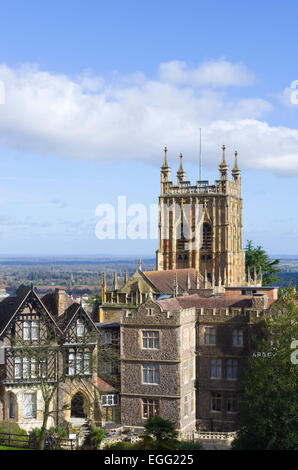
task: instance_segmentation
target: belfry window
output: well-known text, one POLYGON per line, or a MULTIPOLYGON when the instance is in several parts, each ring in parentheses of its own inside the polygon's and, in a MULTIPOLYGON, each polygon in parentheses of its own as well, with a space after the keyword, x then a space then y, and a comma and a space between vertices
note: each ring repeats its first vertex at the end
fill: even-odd
POLYGON ((209 250, 212 248, 212 231, 211 227, 209 223, 204 223, 203 226, 203 238, 202 249, 209 250))

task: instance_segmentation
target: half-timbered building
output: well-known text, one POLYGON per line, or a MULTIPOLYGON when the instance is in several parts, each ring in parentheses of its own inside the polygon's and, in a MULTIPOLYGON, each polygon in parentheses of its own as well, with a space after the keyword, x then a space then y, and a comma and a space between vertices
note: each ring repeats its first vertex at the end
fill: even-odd
POLYGON ((76 418, 96 420, 96 411, 102 406, 95 406, 97 400, 98 360, 97 354, 98 330, 94 322, 80 304, 76 303, 63 290, 58 289, 40 298, 32 287, 21 286, 17 291, 15 296, 8 297, 0 303, 0 338, 2 351, 1 360, 1 373, 0 418, 15 421, 23 428, 28 430, 42 425, 46 407, 48 407, 48 426, 66 422, 70 424, 76 418))

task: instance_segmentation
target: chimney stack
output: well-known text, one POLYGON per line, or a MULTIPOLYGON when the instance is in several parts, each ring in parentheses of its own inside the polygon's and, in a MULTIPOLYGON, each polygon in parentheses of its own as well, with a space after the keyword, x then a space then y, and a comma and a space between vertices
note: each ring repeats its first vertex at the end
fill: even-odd
POLYGON ((57 310, 57 316, 59 317, 64 314, 65 311, 67 307, 66 296, 67 295, 65 289, 60 288, 56 288, 55 290, 55 294, 57 310))

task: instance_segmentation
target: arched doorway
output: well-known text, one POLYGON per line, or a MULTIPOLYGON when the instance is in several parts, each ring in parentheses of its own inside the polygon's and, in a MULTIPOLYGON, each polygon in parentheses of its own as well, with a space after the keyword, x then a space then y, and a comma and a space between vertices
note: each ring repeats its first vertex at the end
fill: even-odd
POLYGON ((77 392, 72 398, 71 403, 71 417, 74 418, 87 418, 88 410, 88 404, 86 396, 81 392, 77 392))

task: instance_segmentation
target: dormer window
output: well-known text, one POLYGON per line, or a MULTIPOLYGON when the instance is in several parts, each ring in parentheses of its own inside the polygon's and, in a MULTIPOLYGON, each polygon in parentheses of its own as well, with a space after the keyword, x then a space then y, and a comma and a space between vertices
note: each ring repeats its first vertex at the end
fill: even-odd
POLYGON ((84 323, 82 319, 78 319, 77 322, 76 329, 77 333, 77 337, 80 338, 84 336, 84 334, 85 328, 84 323))
POLYGON ((26 341, 35 341, 39 340, 39 321, 24 321, 23 324, 23 340, 26 341))

